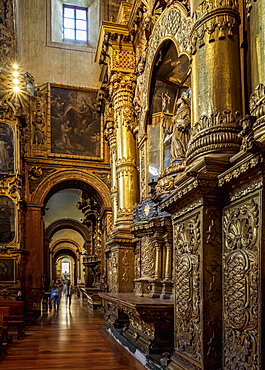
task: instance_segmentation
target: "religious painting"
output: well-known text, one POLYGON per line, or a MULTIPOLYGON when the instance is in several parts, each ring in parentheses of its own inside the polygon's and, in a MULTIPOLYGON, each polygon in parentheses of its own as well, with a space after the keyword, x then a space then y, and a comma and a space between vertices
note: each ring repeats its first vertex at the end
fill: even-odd
POLYGON ((5 245, 9 243, 14 239, 15 235, 15 220, 14 213, 15 209, 13 200, 6 196, 0 196, 0 245, 5 245))
POLYGON ((5 174, 13 174, 14 172, 14 145, 13 132, 12 128, 8 125, 4 123, 0 123, 0 173, 5 174))
POLYGON ((15 281, 15 259, 0 258, 0 282, 3 283, 14 283, 15 281))
POLYGON ((100 117, 96 109, 96 101, 97 91, 77 90, 70 88, 66 88, 55 86, 51 86, 50 110, 51 120, 51 153, 67 156, 78 156, 96 158, 101 156, 101 140, 100 117))

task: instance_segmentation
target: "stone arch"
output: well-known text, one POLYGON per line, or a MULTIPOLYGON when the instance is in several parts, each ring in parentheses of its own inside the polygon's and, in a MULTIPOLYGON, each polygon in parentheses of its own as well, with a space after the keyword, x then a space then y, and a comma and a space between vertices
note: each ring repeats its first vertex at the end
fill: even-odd
POLYGON ((89 231, 86 226, 82 224, 78 221, 69 219, 59 219, 61 220, 57 220, 48 226, 45 231, 45 239, 50 240, 51 240, 52 236, 58 231, 66 228, 68 229, 72 229, 76 231, 81 234, 85 242, 90 240, 89 239, 89 231))
POLYGON ((75 170, 60 170, 53 173, 46 177, 37 187, 32 197, 32 204, 45 204, 46 201, 53 188, 55 188, 61 184, 65 183, 72 184, 73 188, 75 182, 86 184, 91 188, 92 192, 96 193, 96 196, 104 208, 111 208, 111 201, 110 190, 108 186, 97 176, 93 174, 80 170, 75 170))
POLYGON ((142 100, 143 108, 139 118, 140 128, 140 134, 144 135, 145 123, 149 109, 149 95, 151 83, 153 67, 156 59, 158 50, 164 41, 170 39, 175 45, 179 55, 186 54, 190 59, 189 46, 189 36, 191 32, 191 19, 188 15, 187 9, 181 3, 177 3, 164 10, 155 25, 151 36, 149 42, 148 52, 146 56, 143 78, 144 83, 142 100))
POLYGON ((70 250, 77 256, 82 252, 81 247, 74 241, 65 239, 62 239, 58 240, 50 245, 50 251, 52 255, 56 254, 58 251, 63 250, 70 250), (68 244, 67 246, 64 244, 68 244))

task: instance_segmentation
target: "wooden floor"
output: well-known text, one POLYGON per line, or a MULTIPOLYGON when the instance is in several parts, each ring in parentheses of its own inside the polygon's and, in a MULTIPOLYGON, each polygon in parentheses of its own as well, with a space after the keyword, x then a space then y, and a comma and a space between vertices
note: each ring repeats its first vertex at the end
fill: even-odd
POLYGON ((66 308, 63 297, 59 312, 50 312, 44 315, 42 319, 37 323, 27 327, 26 334, 23 340, 14 341, 7 349, 8 354, 0 363, 0 369, 11 370, 22 370, 63 369, 74 370, 78 369, 97 370, 105 369, 112 370, 146 370, 144 366, 119 344, 112 337, 105 329, 105 324, 101 312, 91 311, 84 302, 82 303, 74 297, 71 309, 66 308))

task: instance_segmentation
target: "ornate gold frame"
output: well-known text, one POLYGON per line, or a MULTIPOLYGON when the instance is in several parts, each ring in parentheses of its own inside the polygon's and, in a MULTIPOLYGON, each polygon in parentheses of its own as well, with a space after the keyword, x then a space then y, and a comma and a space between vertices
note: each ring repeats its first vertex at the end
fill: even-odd
POLYGON ((99 161, 104 161, 104 156, 103 127, 102 118, 103 117, 99 116, 100 122, 100 156, 96 157, 91 157, 79 155, 67 154, 63 154, 55 153, 51 152, 51 108, 50 110, 51 102, 51 88, 54 87, 65 89, 80 91, 97 93, 97 89, 84 88, 80 87, 72 86, 68 85, 50 84, 49 82, 48 87, 48 99, 47 104, 48 108, 47 121, 47 147, 48 157, 59 158, 70 158, 79 159, 98 162, 99 161))

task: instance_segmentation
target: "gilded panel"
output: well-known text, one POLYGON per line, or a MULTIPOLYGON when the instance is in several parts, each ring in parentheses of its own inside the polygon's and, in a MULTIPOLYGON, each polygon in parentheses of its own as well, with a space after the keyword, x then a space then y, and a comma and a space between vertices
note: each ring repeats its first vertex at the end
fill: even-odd
POLYGON ((260 345, 258 315, 259 311, 258 292, 258 288, 259 280, 258 271, 260 267, 259 254, 260 213, 259 198, 256 196, 226 208, 223 215, 223 258, 224 262, 223 273, 224 284, 223 288, 224 332, 224 369, 261 369, 259 362, 260 345))
POLYGON ((108 268, 109 274, 109 291, 115 293, 119 292, 118 291, 118 251, 112 251, 110 255, 109 266, 109 270, 108 268))
POLYGON ((175 350, 185 353, 198 362, 202 362, 202 314, 200 310, 201 300, 200 258, 201 244, 201 232, 200 228, 201 222, 201 214, 197 213, 174 225, 174 263, 175 269, 174 273, 175 287, 175 350))
POLYGON ((155 248, 154 244, 149 236, 143 236, 141 240, 141 277, 154 277, 155 271, 155 261, 156 257, 155 252, 155 248))

